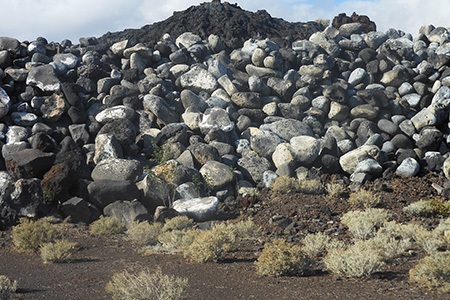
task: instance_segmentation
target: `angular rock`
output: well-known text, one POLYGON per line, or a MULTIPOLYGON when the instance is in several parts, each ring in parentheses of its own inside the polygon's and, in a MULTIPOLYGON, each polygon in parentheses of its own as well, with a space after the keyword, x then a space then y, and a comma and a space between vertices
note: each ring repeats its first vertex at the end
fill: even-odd
POLYGON ((396 175, 403 177, 412 177, 418 174, 420 170, 420 164, 413 158, 409 157, 405 159, 401 163, 396 170, 396 175))
POLYGON ((251 151, 247 151, 243 153, 243 157, 239 159, 237 163, 239 170, 241 170, 246 178, 256 183, 262 182, 263 174, 266 170, 271 169, 271 163, 265 158, 258 156, 257 152, 251 151))
POLYGON ((15 209, 17 213, 17 216, 21 217, 36 218, 40 212, 41 207, 44 202, 44 198, 40 184, 40 180, 35 178, 29 179, 21 179, 17 180, 14 184, 14 189, 10 196, 11 200, 10 204, 11 208, 15 209))
POLYGON ((290 141, 290 145, 294 156, 297 161, 302 165, 310 165, 316 160, 319 155, 321 151, 321 142, 315 138, 310 136, 295 136, 290 141))
POLYGON ((142 222, 147 221, 147 222, 151 220, 151 216, 148 212, 146 208, 137 200, 131 201, 116 201, 108 205, 103 209, 103 213, 105 216, 114 217, 120 220, 125 223, 128 228, 132 226, 136 222, 142 222))
POLYGON ((7 115, 8 114, 12 104, 13 104, 9 96, 4 89, 0 87, 0 119, 7 115))
POLYGON ((41 66, 35 66, 29 71, 28 76, 26 82, 27 85, 36 86, 41 90, 45 92, 54 92, 59 90, 61 85, 60 81, 57 77, 54 68, 50 65, 45 65, 41 66))
POLYGON ((339 162, 343 171, 351 175, 355 170, 358 163, 366 159, 371 158, 375 158, 380 154, 380 150, 377 146, 371 145, 364 145, 346 153, 340 157, 339 162))
POLYGON ((91 198, 92 203, 101 208, 104 208, 108 205, 114 202, 119 201, 130 201, 141 198, 141 194, 134 182, 127 180, 99 180, 91 183, 86 187, 91 198))
POLYGON ((36 149, 25 149, 17 152, 14 156, 10 156, 6 161, 6 165, 8 173, 16 178, 22 178, 26 179, 35 178, 42 178, 45 173, 49 170, 53 163, 55 159, 55 155, 52 153, 46 153, 36 149))
POLYGON ((228 165, 215 161, 208 161, 200 168, 200 172, 205 180, 212 191, 216 191, 230 184, 234 181, 234 174, 228 165))
POLYGON ((101 160, 92 171, 91 176, 94 181, 109 179, 107 180, 129 180, 135 183, 142 174, 143 170, 142 164, 138 160, 133 160, 113 158, 101 160))
POLYGON ((183 88, 192 90, 192 91, 197 93, 201 91, 205 91, 211 93, 217 89, 218 85, 216 78, 212 74, 205 70, 199 67, 195 67, 191 69, 191 70, 180 76, 180 83, 183 88))
POLYGON ((179 117, 176 113, 167 103, 164 99, 158 96, 149 94, 144 96, 144 102, 143 100, 144 109, 149 111, 153 113, 160 121, 166 125, 172 123, 178 122, 179 117))
POLYGON ((204 197, 206 198, 184 199, 178 200, 173 203, 173 207, 176 211, 182 215, 185 215, 197 222, 203 222, 211 220, 214 217, 218 210, 219 205, 219 201, 217 197, 204 197))

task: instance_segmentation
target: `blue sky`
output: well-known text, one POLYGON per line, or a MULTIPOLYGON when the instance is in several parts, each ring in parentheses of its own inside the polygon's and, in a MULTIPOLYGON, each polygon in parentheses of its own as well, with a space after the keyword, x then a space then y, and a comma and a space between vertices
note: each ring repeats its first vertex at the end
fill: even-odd
MULTIPOLYGON (((128 28, 139 28, 144 25, 163 20, 172 15, 173 11, 184 10, 190 6, 210 1, 174 0, 28 0, 1 0, 2 8, 2 23, 0 27, 0 36, 8 36, 31 41, 40 36, 46 37, 50 41, 60 41, 67 38, 76 43, 80 37, 99 36, 109 31, 118 31, 128 28)), ((272 16, 283 18, 289 21, 312 21, 318 19, 331 19, 342 11, 350 15, 354 11, 360 14, 366 14, 377 24, 378 30, 383 31, 389 28, 395 28, 417 35, 421 25, 450 26, 450 19, 448 15, 450 8, 450 1, 444 0, 323 0, 316 1, 299 0, 231 0, 230 3, 236 3, 244 9, 254 11, 265 8, 272 16)))

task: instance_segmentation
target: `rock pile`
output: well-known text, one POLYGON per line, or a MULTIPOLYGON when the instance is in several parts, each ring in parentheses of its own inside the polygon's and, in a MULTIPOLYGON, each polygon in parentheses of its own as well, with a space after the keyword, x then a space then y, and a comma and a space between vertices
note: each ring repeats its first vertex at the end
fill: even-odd
POLYGON ((449 143, 450 67, 450 33, 443 27, 424 26, 416 38, 393 29, 383 32, 362 33, 358 24, 345 24, 339 29, 331 27, 284 47, 268 39, 248 39, 241 48, 225 51, 224 41, 212 34, 206 39, 188 31, 178 36, 164 35, 154 47, 123 40, 110 45, 106 50, 99 49, 95 38, 81 39, 79 45, 49 43, 44 38, 22 43, 12 38, 0 37, 0 134, 2 153, 0 180, 0 227, 11 225, 21 216, 33 217, 57 213, 76 222, 90 222, 102 213, 119 216, 126 221, 149 218, 157 206, 174 207, 198 220, 209 219, 221 204, 225 210, 240 195, 251 192, 257 186, 269 186, 278 175, 301 176, 311 168, 348 177, 357 183, 381 177, 414 176, 421 172, 441 172, 450 177, 449 143))

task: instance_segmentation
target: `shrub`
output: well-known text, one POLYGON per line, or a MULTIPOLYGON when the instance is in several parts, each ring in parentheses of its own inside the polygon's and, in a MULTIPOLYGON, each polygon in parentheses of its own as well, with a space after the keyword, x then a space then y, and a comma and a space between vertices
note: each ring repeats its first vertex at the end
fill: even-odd
POLYGON ((345 190, 345 186, 341 183, 328 183, 326 186, 326 190, 328 194, 331 198, 338 198, 343 194, 345 190))
POLYGON ((71 256, 77 249, 77 243, 71 242, 64 240, 60 240, 54 242, 48 243, 44 243, 40 248, 40 253, 41 257, 45 263, 61 263, 69 261, 71 256))
POLYGON ((357 241, 355 244, 351 245, 346 249, 338 248, 330 248, 323 260, 328 270, 332 273, 347 277, 368 277, 374 273, 382 270, 384 264, 382 256, 376 251, 372 251, 371 245, 365 241, 357 241))
POLYGON ((436 234, 443 236, 445 241, 448 243, 450 243, 450 218, 448 218, 440 221, 440 223, 436 228, 435 230, 436 234))
POLYGON ((171 219, 167 220, 163 227, 162 231, 181 230, 191 228, 194 226, 194 221, 186 216, 178 216, 171 219))
POLYGON ((450 250, 445 252, 440 252, 430 256, 425 257, 419 261, 418 265, 413 268, 410 272, 409 280, 414 283, 416 283, 420 286, 432 290, 436 290, 445 293, 450 293, 450 250))
POLYGON ((211 230, 200 232, 196 235, 193 241, 183 252, 185 257, 189 257, 196 262, 204 262, 217 261, 224 258, 223 257, 226 253, 235 247, 237 243, 246 240, 253 240, 259 235, 259 228, 254 224, 252 220, 245 221, 241 221, 236 223, 220 223, 215 225, 211 230))
POLYGON ((232 223, 228 223, 227 225, 231 233, 236 241, 253 240, 259 237, 260 229, 260 227, 255 224, 252 219, 247 219, 249 220, 232 223))
POLYGON ((255 263, 258 275, 269 276, 301 275, 305 275, 311 271, 312 262, 303 252, 300 246, 289 243, 281 239, 277 239, 267 244, 266 244, 261 254, 255 263))
POLYGON ((303 240, 303 245, 302 249, 304 253, 310 257, 317 257, 321 255, 326 249, 330 241, 330 237, 320 232, 319 233, 307 235, 303 240))
POLYGON ((349 228, 349 230, 356 239, 361 239, 363 240, 372 237, 379 228, 387 221, 388 217, 388 212, 384 209, 370 208, 363 211, 350 211, 344 214, 341 219, 341 222, 349 228))
POLYGON ((315 179, 311 179, 309 180, 299 180, 298 183, 298 191, 299 191, 306 194, 321 194, 323 193, 325 189, 323 185, 320 181, 320 180, 315 179))
POLYGON ((158 241, 158 237, 161 232, 163 227, 161 223, 153 223, 151 224, 147 222, 135 222, 126 232, 126 239, 134 243, 134 244, 142 246, 147 245, 156 245, 158 241))
MULTIPOLYGON (((186 250, 192 243, 196 237, 199 233, 199 230, 193 229, 188 229, 186 230, 175 230, 164 232, 158 236, 158 240, 161 245, 161 249, 153 249, 155 250, 159 250, 159 252, 167 252, 171 253, 178 252, 182 252, 186 250)), ((150 249, 150 252, 144 252, 144 254, 152 253, 150 249)))
POLYGON ((419 229, 414 232, 414 238, 415 240, 427 253, 432 254, 438 251, 439 248, 445 244, 445 242, 444 237, 435 231, 431 231, 426 229, 422 227, 419 228, 419 229))
POLYGON ((375 251, 379 253, 383 258, 388 259, 394 258, 399 256, 406 252, 411 246, 411 241, 408 239, 401 239, 393 237, 385 233, 378 231, 376 236, 366 241, 367 245, 370 250, 368 251, 375 251))
POLYGON ((12 228, 12 241, 16 250, 20 252, 31 251, 38 251, 39 247, 44 243, 49 242, 53 240, 59 236, 58 230, 50 224, 47 220, 43 219, 35 221, 32 221, 25 218, 20 219, 20 224, 12 228))
POLYGON ((16 292, 17 290, 17 282, 18 281, 9 279, 7 276, 1 275, 0 276, 0 299, 6 299, 4 300, 10 299, 11 294, 16 292))
POLYGON ((362 209, 372 208, 375 207, 381 203, 381 196, 374 193, 373 192, 362 189, 361 189, 356 192, 350 194, 350 196, 348 200, 350 204, 353 208, 362 209))
POLYGON ((89 228, 89 232, 94 235, 110 235, 122 233, 125 231, 125 224, 117 218, 115 217, 102 217, 90 224, 89 228))
POLYGON ((418 216, 437 215, 446 217, 450 216, 450 201, 445 201, 442 199, 434 198, 429 200, 421 200, 413 203, 403 208, 403 212, 404 211, 413 215, 418 216))
POLYGON ((106 292, 112 294, 113 300, 141 300, 174 300, 181 299, 184 291, 188 283, 187 279, 175 276, 171 276, 162 274, 161 270, 159 269, 152 273, 148 270, 142 271, 136 275, 126 271, 114 274, 106 286, 106 292))
POLYGON ((284 192, 286 193, 290 191, 298 191, 298 180, 294 178, 286 176, 279 176, 281 177, 277 177, 271 188, 275 191, 280 192, 284 192))
POLYGON ((209 262, 213 261, 216 262, 223 258, 224 254, 230 250, 235 240, 234 236, 230 232, 228 226, 221 224, 215 226, 210 230, 201 232, 197 235, 193 241, 183 252, 185 257, 188 257, 197 262, 209 262))

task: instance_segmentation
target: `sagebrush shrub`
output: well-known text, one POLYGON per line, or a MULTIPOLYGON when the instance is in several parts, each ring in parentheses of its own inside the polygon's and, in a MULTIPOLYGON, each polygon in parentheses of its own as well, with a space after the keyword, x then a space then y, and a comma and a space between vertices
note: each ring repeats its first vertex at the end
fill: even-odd
POLYGON ((197 262, 204 262, 217 261, 224 258, 223 257, 226 253, 235 247, 237 243, 246 240, 251 240, 257 237, 259 233, 259 228, 254 224, 252 220, 248 220, 235 223, 219 223, 213 226, 211 230, 201 231, 196 235, 193 241, 183 252, 185 257, 188 257, 197 262))
POLYGON ((362 209, 372 208, 377 206, 378 205, 382 202, 381 196, 373 192, 367 190, 361 189, 360 189, 356 192, 351 193, 349 198, 348 200, 350 204, 353 208, 362 209))
POLYGON ((25 218, 20 219, 20 223, 12 228, 12 241, 16 250, 20 252, 31 251, 38 251, 39 248, 43 243, 50 242, 57 238, 60 234, 58 230, 51 224, 47 220, 43 219, 35 221, 30 220, 25 218))
POLYGON ((130 228, 127 229, 125 238, 130 241, 137 245, 143 246, 150 245, 156 245, 158 241, 158 237, 162 231, 163 227, 161 223, 156 222, 151 224, 147 222, 137 222, 132 224, 130 228))
POLYGON ((261 254, 255 262, 256 270, 259 275, 268 276, 304 275, 308 274, 311 271, 313 262, 307 257, 300 246, 286 242, 285 240, 277 239, 267 244, 266 244, 261 254))
POLYGON ((171 219, 167 220, 163 227, 163 231, 178 230, 188 229, 193 227, 194 225, 194 221, 186 216, 178 216, 171 219))
POLYGON ((186 250, 192 243, 196 237, 200 232, 199 230, 195 229, 189 229, 185 230, 176 230, 168 231, 164 232, 159 235, 158 240, 161 246, 158 250, 165 252, 173 253, 176 252, 182 252, 186 250))
POLYGON ((102 217, 90 224, 89 228, 89 232, 94 235, 110 235, 122 233, 125 231, 126 227, 125 225, 122 221, 115 217, 102 217))
POLYGON ((339 248, 335 248, 329 249, 327 254, 323 260, 328 270, 332 273, 346 277, 368 277, 377 272, 381 271, 385 265, 382 257, 378 251, 372 251, 371 245, 366 242, 368 241, 359 241, 345 249, 339 248))
POLYGON ((303 245, 302 249, 305 254, 312 258, 317 257, 323 254, 327 247, 330 241, 330 237, 327 235, 323 233, 319 232, 319 233, 312 234, 308 234, 303 240, 303 245))
POLYGON ((275 181, 271 187, 273 191, 281 192, 298 191, 298 180, 294 178, 287 176, 279 176, 281 177, 277 177, 275 181))
POLYGON ((323 193, 325 189, 323 185, 319 180, 313 179, 307 179, 301 180, 287 176, 281 176, 276 179, 271 188, 275 191, 280 192, 290 192, 288 191, 297 192, 301 192, 307 194, 319 194, 323 193))
POLYGON ((373 208, 369 208, 364 211, 350 211, 344 214, 341 218, 341 223, 348 227, 354 238, 363 240, 368 238, 373 237, 376 232, 383 224, 387 222, 389 216, 388 212, 384 209, 373 208))
POLYGON ((387 259, 391 259, 399 256, 403 254, 411 247, 411 243, 410 239, 406 239, 396 238, 384 233, 379 231, 374 237, 365 241, 370 251, 375 251, 379 253, 383 258, 387 259))
POLYGON ((0 275, 0 298, 1 300, 5 300, 10 299, 11 295, 17 291, 17 282, 16 280, 12 280, 6 276, 2 275, 0 275))
POLYGON ((199 262, 216 262, 221 259, 222 259, 226 252, 232 249, 232 246, 235 241, 234 236, 230 232, 229 227, 218 224, 210 230, 200 232, 195 238, 191 244, 183 251, 184 256, 188 257, 194 261, 199 262))
POLYGON ((64 240, 58 240, 58 241, 47 243, 42 244, 40 248, 40 253, 41 257, 45 263, 61 263, 69 261, 72 255, 77 249, 77 243, 71 242, 64 240))
POLYGON ((424 227, 420 227, 419 229, 414 232, 414 238, 415 240, 427 253, 432 254, 438 251, 439 248, 445 244, 445 242, 444 237, 437 232, 435 231, 428 230, 424 227))
POLYGON ((331 198, 338 198, 345 192, 345 188, 344 184, 340 183, 328 183, 326 186, 326 190, 328 194, 331 198))
POLYGON ((418 216, 436 215, 446 217, 450 216, 450 201, 446 201, 442 199, 438 198, 434 198, 427 200, 420 200, 409 205, 403 208, 403 212, 404 211, 413 215, 418 216))
POLYGON ((450 293, 450 250, 445 252, 439 252, 432 255, 423 258, 419 262, 409 273, 410 277, 409 278, 410 281, 417 284, 422 287, 435 291, 439 291, 445 293, 450 293))
POLYGON ((446 218, 446 219, 441 220, 438 226, 436 227, 435 232, 438 235, 443 236, 444 240, 448 243, 450 243, 450 218, 446 218))
POLYGON ((164 275, 159 267, 156 271, 152 272, 148 270, 142 271, 136 275, 126 270, 119 273, 115 273, 107 284, 105 290, 112 295, 112 299, 117 300, 174 300, 181 299, 184 291, 188 283, 188 279, 175 276, 164 275))

